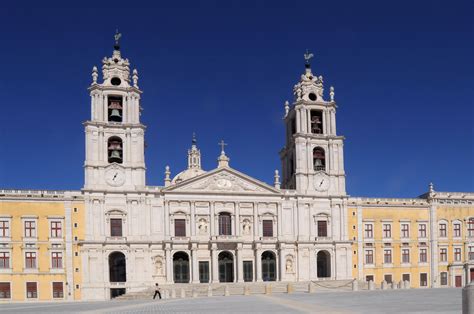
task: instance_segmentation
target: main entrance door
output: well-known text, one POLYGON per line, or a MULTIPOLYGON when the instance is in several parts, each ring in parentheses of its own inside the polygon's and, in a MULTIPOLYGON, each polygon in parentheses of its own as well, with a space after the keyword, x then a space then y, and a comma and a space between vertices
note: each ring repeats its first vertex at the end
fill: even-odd
POLYGON ((174 282, 177 283, 189 283, 189 255, 184 252, 178 252, 173 255, 173 262, 174 282))
POLYGON ((227 252, 222 252, 218 255, 219 277, 219 281, 222 282, 233 282, 234 280, 234 274, 233 257, 231 253, 227 252))
POLYGON ((265 281, 276 281, 276 260, 275 255, 273 252, 269 251, 265 251, 262 255, 261 259, 262 265, 262 280, 265 281))
POLYGON ((331 275, 331 268, 330 270, 331 264, 330 253, 324 250, 323 251, 319 251, 317 254, 317 277, 320 278, 330 277, 331 275))
POLYGON ((109 255, 108 263, 109 261, 109 281, 112 282, 126 282, 126 261, 125 256, 123 253, 119 252, 114 252, 109 255))

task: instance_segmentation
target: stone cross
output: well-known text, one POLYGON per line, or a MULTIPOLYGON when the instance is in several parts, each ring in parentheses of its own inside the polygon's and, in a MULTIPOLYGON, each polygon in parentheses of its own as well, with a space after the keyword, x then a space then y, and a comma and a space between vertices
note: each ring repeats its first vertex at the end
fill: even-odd
POLYGON ((225 140, 222 140, 217 144, 221 146, 221 154, 225 154, 224 149, 225 146, 228 145, 228 144, 223 141, 225 140))

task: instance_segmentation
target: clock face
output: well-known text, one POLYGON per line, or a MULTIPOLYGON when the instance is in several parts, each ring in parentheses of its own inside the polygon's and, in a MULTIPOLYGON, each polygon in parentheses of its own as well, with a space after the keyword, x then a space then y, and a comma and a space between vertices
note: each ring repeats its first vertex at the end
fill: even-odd
POLYGON ((112 169, 110 169, 106 171, 106 176, 105 174, 106 181, 109 185, 114 186, 120 186, 124 184, 125 180, 125 175, 122 169, 116 168, 112 169))
POLYGON ((314 186, 317 191, 323 192, 328 190, 330 185, 329 178, 327 175, 323 174, 317 174, 315 177, 314 182, 314 186))

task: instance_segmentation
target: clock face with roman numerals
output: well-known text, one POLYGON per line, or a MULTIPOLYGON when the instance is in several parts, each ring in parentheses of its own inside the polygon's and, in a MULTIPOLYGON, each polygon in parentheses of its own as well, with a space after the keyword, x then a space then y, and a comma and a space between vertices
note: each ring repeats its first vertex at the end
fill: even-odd
POLYGON ((125 175, 122 169, 118 168, 114 168, 106 171, 105 177, 108 184, 112 186, 120 186, 124 184, 125 180, 125 175))
POLYGON ((315 175, 314 182, 314 186, 316 190, 320 192, 324 192, 328 190, 330 185, 329 177, 325 174, 323 173, 319 173, 315 175))

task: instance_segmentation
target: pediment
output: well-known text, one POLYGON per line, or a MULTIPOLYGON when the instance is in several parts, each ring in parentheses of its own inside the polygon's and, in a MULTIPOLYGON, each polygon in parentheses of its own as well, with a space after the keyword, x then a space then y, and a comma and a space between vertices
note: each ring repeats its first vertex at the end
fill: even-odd
POLYGON ((239 194, 271 194, 276 195, 281 193, 280 191, 271 186, 228 167, 218 168, 214 170, 172 186, 169 186, 161 191, 165 192, 210 193, 217 193, 230 194, 234 193, 239 194))

